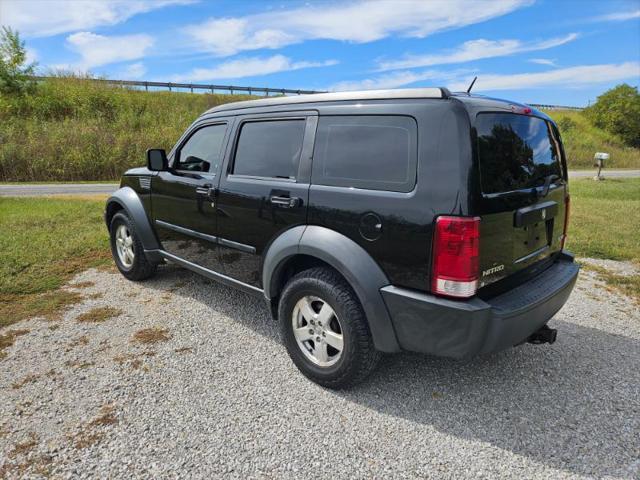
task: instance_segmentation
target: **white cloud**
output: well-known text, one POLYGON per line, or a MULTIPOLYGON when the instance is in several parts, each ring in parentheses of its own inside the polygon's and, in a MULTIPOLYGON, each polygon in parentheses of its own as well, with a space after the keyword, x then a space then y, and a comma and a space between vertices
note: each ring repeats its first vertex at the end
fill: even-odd
POLYGON ((31 64, 38 61, 39 56, 37 51, 35 49, 27 47, 26 50, 26 64, 31 64))
POLYGON ((304 61, 294 62, 289 58, 282 55, 275 55, 270 57, 257 57, 243 58, 224 62, 212 68, 197 68, 186 74, 178 75, 174 76, 172 80, 178 82, 195 82, 208 80, 241 78, 245 77, 266 75, 279 72, 297 70, 307 68, 329 66, 339 63, 334 60, 330 60, 322 62, 312 62, 304 61))
POLYGON ((603 21, 623 21, 640 18, 640 10, 634 10, 636 11, 616 12, 612 13, 593 17, 590 20, 594 22, 603 21))
POLYGON ((537 58, 532 58, 528 60, 529 62, 541 65, 544 65, 556 67, 558 66, 556 63, 555 59, 537 58))
POLYGON ((194 0, 96 0, 90 1, 48 0, 17 0, 11 1, 1 0, 0 5, 0 15, 1 23, 16 29, 22 34, 29 37, 43 37, 81 30, 86 30, 105 25, 114 25, 125 21, 135 15, 171 5, 192 3, 194 0))
POLYGON ((415 71, 406 70, 383 74, 376 77, 357 81, 346 81, 335 84, 329 88, 333 91, 396 88, 405 86, 417 82, 429 80, 431 85, 443 85, 454 91, 466 91, 474 76, 478 75, 478 79, 474 86, 473 91, 513 90, 554 86, 572 88, 595 84, 602 84, 615 81, 630 80, 640 83, 640 62, 627 62, 619 64, 586 65, 552 70, 546 72, 509 74, 484 74, 469 69, 448 71, 433 70, 415 71))
MULTIPOLYGON (((554 86, 560 86, 566 88, 572 88, 584 86, 625 80, 640 81, 640 62, 635 61, 616 64, 587 65, 571 67, 536 73, 504 74, 479 74, 478 79, 474 87, 474 91, 515 90, 529 88, 538 88, 554 86)), ((456 91, 465 90, 471 80, 471 76, 451 84, 450 89, 456 91)))
POLYGON ((524 43, 519 40, 510 39, 497 41, 482 39, 468 41, 448 52, 439 54, 421 55, 408 55, 400 60, 379 62, 379 70, 387 70, 412 68, 446 64, 462 63, 482 59, 512 55, 518 53, 543 50, 559 46, 575 40, 580 35, 576 33, 571 33, 564 36, 536 42, 524 43))
POLYGON ((228 56, 243 51, 267 48, 274 49, 308 40, 325 39, 363 43, 378 40, 394 34, 421 38, 438 31, 465 26, 500 16, 532 3, 532 0, 487 0, 483 1, 449 0, 384 0, 372 1, 358 0, 328 5, 324 3, 278 11, 232 18, 211 18, 202 23, 186 27, 185 32, 193 41, 193 46, 220 56, 228 56))
POLYGON ((153 44, 153 38, 145 34, 138 34, 118 36, 105 36, 96 34, 89 32, 78 32, 67 37, 66 42, 68 47, 81 56, 81 60, 75 65, 68 68, 71 70, 87 70, 104 65, 119 62, 136 60, 143 57, 145 53, 153 44))
POLYGON ((356 81, 345 81, 337 83, 331 86, 328 90, 335 91, 343 91, 364 90, 397 88, 417 82, 428 80, 438 80, 440 84, 447 81, 456 81, 463 75, 467 74, 470 70, 459 70, 446 72, 437 70, 426 70, 424 71, 399 71, 382 75, 372 78, 356 81))
POLYGON ((133 80, 138 79, 142 77, 146 74, 147 70, 143 63, 138 62, 131 64, 127 65, 119 74, 120 79, 129 80, 133 80))

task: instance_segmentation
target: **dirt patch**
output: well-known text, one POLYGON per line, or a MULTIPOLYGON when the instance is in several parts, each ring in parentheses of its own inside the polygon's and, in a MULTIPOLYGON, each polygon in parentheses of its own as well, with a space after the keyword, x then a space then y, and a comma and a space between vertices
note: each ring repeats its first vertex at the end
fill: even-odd
POLYGON ((115 414, 115 406, 110 404, 102 407, 99 416, 93 420, 88 424, 89 427, 104 426, 109 426, 118 423, 118 420, 115 414))
POLYGON ((140 330, 135 333, 133 337, 133 341, 138 343, 147 344, 154 344, 160 342, 164 342, 170 340, 171 337, 168 332, 168 329, 163 329, 155 327, 140 330))
POLYGON ((33 383, 35 383, 39 377, 39 375, 33 374, 28 374, 21 380, 12 384, 12 389, 17 390, 28 384, 33 383))
POLYGON ((41 294, 18 295, 10 294, 0 295, 0 327, 12 324, 27 318, 39 317, 48 320, 57 320, 61 318, 63 312, 68 308, 81 302, 84 299, 80 293, 62 289, 41 294))
POLYGON ((0 335, 0 359, 1 359, 7 356, 5 349, 9 348, 15 343, 15 339, 20 336, 28 334, 31 331, 24 329, 19 329, 17 330, 10 330, 4 334, 0 335))
POLYGON ((637 304, 640 304, 640 267, 632 262, 625 262, 609 260, 603 260, 587 258, 582 258, 580 261, 584 270, 594 273, 597 279, 605 283, 607 291, 621 293, 630 298, 637 304))
POLYGON ((14 458, 20 455, 24 455, 34 449, 38 444, 39 439, 37 435, 31 432, 28 439, 21 443, 17 443, 14 447, 8 454, 8 458, 14 458))
POLYGON ((77 319, 78 322, 95 323, 100 323, 123 314, 122 310, 112 307, 96 307, 78 316, 77 319))
POLYGON ((95 362, 88 361, 74 360, 69 360, 64 363, 65 366, 74 368, 79 369, 83 369, 88 368, 95 365, 95 362))
POLYGON ((177 353, 193 353, 194 351, 195 350, 191 347, 180 347, 182 348, 175 349, 174 352, 177 353))

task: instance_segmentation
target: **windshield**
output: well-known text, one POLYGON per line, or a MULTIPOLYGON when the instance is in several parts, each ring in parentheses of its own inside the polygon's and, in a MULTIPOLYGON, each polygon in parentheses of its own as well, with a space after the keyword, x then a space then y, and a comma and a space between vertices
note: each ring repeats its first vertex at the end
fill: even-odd
POLYGON ((504 192, 543 186, 548 175, 556 175, 561 179, 562 173, 558 144, 552 133, 551 126, 548 122, 540 118, 508 113, 482 113, 477 116, 476 128, 477 132, 481 183, 483 193, 488 194, 504 192))

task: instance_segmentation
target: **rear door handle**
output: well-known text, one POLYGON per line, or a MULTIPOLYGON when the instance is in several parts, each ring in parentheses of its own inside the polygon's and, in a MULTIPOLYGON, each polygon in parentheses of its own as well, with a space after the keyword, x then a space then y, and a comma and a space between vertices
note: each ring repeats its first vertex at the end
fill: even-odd
POLYGON ((195 188, 196 194, 208 197, 208 198, 213 200, 217 192, 217 188, 210 185, 205 185, 201 187, 197 187, 196 190, 195 188))
POLYGON ((296 197, 272 196, 271 195, 270 200, 271 204, 283 207, 284 208, 293 208, 300 205, 302 202, 300 198, 296 197))

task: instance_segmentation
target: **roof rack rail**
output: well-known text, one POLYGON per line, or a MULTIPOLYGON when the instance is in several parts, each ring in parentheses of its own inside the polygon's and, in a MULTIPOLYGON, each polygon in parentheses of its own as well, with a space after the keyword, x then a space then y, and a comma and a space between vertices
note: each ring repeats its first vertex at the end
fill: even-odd
POLYGON ((450 90, 448 88, 444 87, 439 87, 442 93, 442 97, 444 98, 448 98, 452 95, 450 90))
POLYGON ((451 96, 451 92, 445 87, 425 87, 419 88, 353 91, 325 93, 319 93, 304 95, 275 97, 230 103, 217 106, 207 111, 206 113, 212 113, 231 110, 291 104, 346 101, 363 100, 419 99, 446 99, 451 96))

